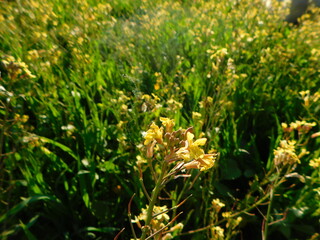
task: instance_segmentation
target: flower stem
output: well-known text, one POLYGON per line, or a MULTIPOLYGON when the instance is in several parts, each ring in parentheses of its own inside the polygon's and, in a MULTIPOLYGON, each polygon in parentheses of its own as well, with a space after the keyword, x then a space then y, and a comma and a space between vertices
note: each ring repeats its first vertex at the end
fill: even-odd
POLYGON ((164 162, 162 168, 160 175, 157 180, 156 184, 152 192, 151 198, 149 204, 147 212, 147 216, 144 228, 143 227, 142 233, 141 240, 145 240, 146 238, 147 233, 150 229, 150 227, 149 226, 152 219, 153 209, 158 198, 158 196, 163 186, 162 183, 163 183, 163 179, 165 175, 168 163, 164 162))
POLYGON ((270 190, 270 201, 268 207, 267 213, 264 225, 263 236, 262 240, 267 240, 268 231, 268 227, 270 216, 270 214, 272 206, 273 197, 274 193, 274 189, 272 187, 270 190))

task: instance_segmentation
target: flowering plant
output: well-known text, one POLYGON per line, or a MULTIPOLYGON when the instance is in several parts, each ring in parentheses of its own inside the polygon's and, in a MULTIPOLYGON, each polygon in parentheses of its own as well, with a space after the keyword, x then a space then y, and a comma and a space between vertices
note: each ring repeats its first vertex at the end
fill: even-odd
MULTIPOLYGON (((155 181, 155 186, 150 197, 143 184, 143 179, 141 165, 141 160, 138 165, 140 173, 141 182, 143 186, 144 192, 149 201, 149 205, 147 205, 146 209, 142 209, 142 213, 130 222, 137 224, 142 230, 141 240, 149 239, 155 236, 159 239, 172 239, 171 232, 181 229, 183 225, 179 223, 169 229, 169 225, 173 224, 174 222, 181 213, 175 216, 171 221, 167 213, 183 204, 185 200, 170 209, 165 206, 156 206, 161 191, 170 180, 180 177, 190 177, 190 174, 183 174, 187 169, 198 169, 202 172, 213 167, 218 155, 216 151, 210 151, 213 153, 206 153, 201 147, 205 145, 207 140, 206 138, 201 138, 194 140, 195 136, 192 132, 192 127, 185 129, 181 129, 174 131, 175 122, 171 119, 161 117, 160 120, 163 125, 159 127, 156 123, 152 122, 148 130, 144 135, 144 145, 146 148, 146 154, 147 160, 155 181), (143 227, 139 221, 143 220, 145 223, 143 227)), ((134 238, 137 239, 136 235, 132 227, 134 238)))

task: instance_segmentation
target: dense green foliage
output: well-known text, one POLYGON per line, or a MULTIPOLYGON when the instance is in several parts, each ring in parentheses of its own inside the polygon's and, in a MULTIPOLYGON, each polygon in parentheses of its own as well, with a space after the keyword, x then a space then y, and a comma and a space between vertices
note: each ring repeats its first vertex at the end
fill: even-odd
MULTIPOLYGON (((138 215, 147 203, 140 183, 137 162, 145 158, 142 133, 147 130, 152 121, 158 122, 159 117, 167 117, 175 120, 177 129, 193 126, 195 135, 207 137, 206 152, 214 148, 221 154, 213 168, 203 173, 195 169, 190 172, 191 178, 179 178, 167 185, 161 203, 171 206, 192 194, 180 209, 184 213, 177 219, 184 224, 183 233, 217 223, 212 212, 212 199, 220 199, 225 205, 223 212, 240 212, 255 206, 249 211, 241 214, 242 220, 228 235, 228 226, 223 221, 220 226, 225 228, 226 239, 260 239, 262 226, 267 212, 269 221, 268 234, 272 239, 317 239, 319 229, 320 203, 320 140, 318 136, 320 120, 320 22, 317 10, 310 10, 298 26, 292 26, 283 21, 284 11, 281 7, 267 10, 260 1, 198 0, 194 1, 162 0, 109 0, 105 1, 83 0, 15 0, 0 2, 0 235, 2 239, 113 239, 122 228, 126 228, 118 239, 131 239, 132 235, 129 224, 127 207, 131 197, 135 193, 131 207, 132 215, 138 215), (269 175, 275 152, 281 140, 296 140, 295 150, 300 162, 275 191, 271 207, 264 205, 254 206, 272 186, 274 175, 269 175)), ((196 233, 177 236, 173 239, 216 239, 209 227, 196 233)), ((144 166, 143 171, 145 187, 150 192, 154 187, 149 170, 144 166)))

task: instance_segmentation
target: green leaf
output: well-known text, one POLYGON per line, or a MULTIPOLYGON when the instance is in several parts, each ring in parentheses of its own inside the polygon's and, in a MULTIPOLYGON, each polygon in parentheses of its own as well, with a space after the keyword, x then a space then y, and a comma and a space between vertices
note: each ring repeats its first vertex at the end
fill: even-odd
POLYGON ((80 190, 82 197, 82 198, 84 202, 86 207, 89 208, 90 208, 90 199, 88 185, 88 178, 90 181, 90 172, 86 170, 80 170, 78 173, 80 185, 80 190))
POLYGON ((0 217, 0 223, 1 223, 9 217, 16 215, 19 212, 25 208, 28 207, 29 204, 42 200, 47 200, 59 202, 59 200, 54 197, 45 195, 36 195, 38 196, 33 196, 23 200, 23 201, 16 205, 12 208, 6 213, 0 217))
POLYGON ((95 232, 108 233, 112 232, 120 230, 118 229, 120 228, 110 227, 97 228, 95 227, 87 227, 85 228, 84 228, 80 231, 87 232, 95 232))
POLYGON ((120 172, 117 165, 116 166, 113 162, 109 161, 106 161, 102 163, 98 166, 100 170, 104 172, 115 173, 120 173, 120 172))
POLYGON ((43 142, 51 144, 57 147, 66 152, 72 157, 76 160, 79 161, 79 157, 75 155, 73 151, 68 147, 58 142, 51 139, 45 137, 39 136, 40 140, 43 142))
POLYGON ((20 220, 20 225, 23 230, 24 231, 26 235, 28 240, 37 240, 37 238, 33 235, 29 229, 30 228, 26 225, 20 220))

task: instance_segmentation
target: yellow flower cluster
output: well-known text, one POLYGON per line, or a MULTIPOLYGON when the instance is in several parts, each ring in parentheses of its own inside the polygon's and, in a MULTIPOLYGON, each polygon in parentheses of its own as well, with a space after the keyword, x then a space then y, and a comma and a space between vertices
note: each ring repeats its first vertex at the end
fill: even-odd
POLYGON ((215 226, 211 228, 211 232, 212 238, 210 239, 215 240, 224 240, 225 238, 224 233, 224 229, 218 226, 215 226))
POLYGON ((283 140, 280 142, 280 146, 275 150, 274 151, 274 163, 276 166, 283 165, 290 165, 298 163, 300 163, 300 161, 298 157, 295 152, 295 146, 296 142, 294 141, 289 141, 283 140))
MULTIPOLYGON (((166 205, 162 206, 154 206, 153 211, 153 215, 157 216, 155 217, 151 220, 151 225, 154 230, 158 230, 165 226, 165 225, 170 219, 169 215, 168 215, 165 213, 168 209, 166 205)), ((141 227, 140 222, 141 221, 146 221, 147 217, 147 212, 148 206, 147 204, 146 208, 142 208, 142 211, 139 216, 135 216, 135 219, 131 221, 136 224, 141 227)))
MULTIPOLYGON (((317 102, 320 98, 320 94, 319 92, 315 92, 312 96, 310 93, 310 90, 305 90, 307 91, 300 91, 299 93, 304 102, 304 106, 307 108, 311 106, 312 104, 317 102)), ((320 58, 320 53, 319 55, 320 58)), ((320 52, 320 50, 318 51, 320 52)))
MULTIPOLYGON (((159 235, 161 234, 161 239, 165 240, 166 239, 171 239, 174 237, 169 233, 177 230, 181 230, 183 228, 183 224, 179 223, 169 229, 166 226, 170 220, 170 218, 168 214, 167 215, 168 209, 166 205, 162 206, 154 206, 153 211, 153 217, 150 223, 153 232, 156 232, 161 229, 165 228, 166 232, 163 236, 161 232, 159 235)), ((142 212, 132 220, 131 221, 132 223, 136 223, 140 229, 141 228, 142 228, 140 221, 146 221, 147 217, 147 210, 149 206, 147 204, 146 208, 142 208, 142 212)))
POLYGON ((185 142, 185 146, 179 149, 176 153, 178 157, 184 159, 186 163, 185 166, 186 169, 195 168, 200 169, 200 171, 204 171, 209 169, 213 166, 217 156, 216 154, 205 154, 203 149, 200 148, 200 146, 204 146, 207 140, 206 138, 197 139, 197 140, 193 142, 194 134, 187 132, 187 139, 185 142))
POLYGON ((199 104, 200 108, 204 108, 204 109, 212 107, 213 102, 213 98, 209 96, 207 98, 202 101, 199 102, 199 104))
POLYGON ((125 114, 127 113, 129 109, 128 108, 128 104, 131 99, 127 95, 124 91, 118 90, 115 91, 116 98, 113 98, 110 100, 111 104, 116 105, 119 107, 120 111, 120 113, 124 115, 125 114))
POLYGON ((144 93, 141 97, 142 102, 141 107, 142 112, 146 112, 149 111, 153 112, 161 108, 162 106, 163 105, 159 104, 160 98, 156 95, 152 93, 151 95, 145 94, 144 93))
POLYGON ((2 60, 1 61, 1 66, 6 72, 8 76, 11 80, 16 80, 17 78, 22 79, 26 79, 35 78, 36 76, 32 74, 28 68, 28 65, 23 62, 19 59, 16 60, 13 56, 4 56, 2 60))
POLYGON ((200 169, 200 171, 204 171, 209 169, 213 166, 218 155, 217 153, 209 154, 205 154, 204 150, 200 147, 205 145, 207 140, 206 138, 201 138, 194 141, 194 135, 195 134, 191 133, 192 128, 185 130, 181 129, 177 131, 172 131, 175 124, 173 120, 168 118, 162 118, 161 116, 160 120, 163 126, 159 127, 153 122, 150 126, 144 137, 145 139, 144 143, 147 147, 147 157, 151 158, 154 154, 153 153, 156 144, 162 145, 166 148, 166 152, 170 152, 163 158, 168 162, 184 161, 184 169, 189 169, 193 168, 200 169))
POLYGON ((149 145, 149 144, 154 142, 155 141, 159 143, 160 145, 163 141, 163 128, 159 128, 153 121, 149 129, 146 134, 145 138, 144 145, 149 145))
POLYGON ((320 158, 314 158, 316 159, 312 159, 309 164, 309 165, 315 169, 319 169, 320 167, 320 158))
POLYGON ((304 121, 301 121, 297 120, 297 121, 290 123, 289 127, 287 123, 282 123, 281 125, 284 132, 293 132, 291 131, 296 130, 300 132, 301 133, 305 133, 309 132, 309 131, 312 127, 316 126, 316 124, 315 122, 309 123, 303 120, 304 121))

